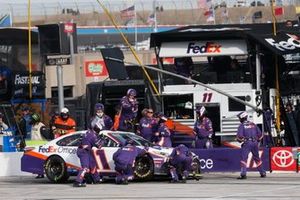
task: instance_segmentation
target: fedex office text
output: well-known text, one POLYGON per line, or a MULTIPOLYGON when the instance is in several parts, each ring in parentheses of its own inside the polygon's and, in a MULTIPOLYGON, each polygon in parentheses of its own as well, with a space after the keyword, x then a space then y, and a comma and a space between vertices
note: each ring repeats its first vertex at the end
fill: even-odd
POLYGON ((44 153, 64 153, 75 154, 77 153, 77 149, 75 148, 59 147, 50 146, 46 148, 41 146, 39 148, 39 152, 44 153))
POLYGON ((201 46, 197 45, 193 42, 188 43, 187 54, 193 53, 194 54, 214 53, 221 53, 221 45, 211 42, 207 42, 205 45, 201 46))

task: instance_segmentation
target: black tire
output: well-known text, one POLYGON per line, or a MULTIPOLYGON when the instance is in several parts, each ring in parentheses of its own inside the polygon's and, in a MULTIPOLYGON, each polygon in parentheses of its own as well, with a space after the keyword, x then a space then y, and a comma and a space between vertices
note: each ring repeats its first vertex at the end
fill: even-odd
POLYGON ((144 156, 136 158, 134 172, 135 178, 137 178, 139 180, 148 180, 152 178, 154 174, 154 164, 152 158, 147 155, 144 156))
POLYGON ((202 179, 201 170, 200 162, 198 158, 196 157, 194 157, 192 163, 192 176, 193 176, 192 178, 197 180, 202 179))
POLYGON ((52 157, 48 158, 46 162, 44 167, 45 169, 45 173, 47 177, 51 182, 56 183, 62 183, 67 181, 69 177, 68 173, 67 172, 67 168, 66 164, 62 158, 58 156, 50 156, 52 157))

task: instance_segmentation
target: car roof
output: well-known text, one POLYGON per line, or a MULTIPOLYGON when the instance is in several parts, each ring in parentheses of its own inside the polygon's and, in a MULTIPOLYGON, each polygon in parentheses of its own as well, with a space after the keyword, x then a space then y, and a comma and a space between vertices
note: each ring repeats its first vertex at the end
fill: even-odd
MULTIPOLYGON (((78 135, 83 134, 87 132, 87 130, 79 130, 81 131, 76 131, 70 134, 64 135, 49 142, 50 143, 56 143, 56 142, 61 140, 72 135, 78 135)), ((110 137, 109 134, 109 133, 124 134, 129 134, 136 135, 132 132, 118 131, 106 130, 101 131, 99 134, 104 135, 110 137)))

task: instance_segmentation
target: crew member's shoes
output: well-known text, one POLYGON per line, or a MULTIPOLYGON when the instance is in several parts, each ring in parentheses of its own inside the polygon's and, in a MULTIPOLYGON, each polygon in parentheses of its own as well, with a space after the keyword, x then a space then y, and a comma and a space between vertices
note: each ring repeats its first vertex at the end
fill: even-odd
POLYGON ((42 174, 38 174, 35 178, 37 179, 44 178, 44 175, 42 174))
POLYGON ((171 179, 169 183, 180 183, 179 180, 176 180, 172 179, 172 181, 171 179))
POLYGON ((121 181, 123 182, 120 184, 124 185, 128 185, 128 180, 126 179, 121 181))
POLYGON ((200 174, 193 174, 193 180, 194 178, 197 182, 198 181, 204 177, 200 174))
POLYGON ((183 176, 181 181, 180 182, 182 183, 186 183, 187 181, 186 177, 183 176))
POLYGON ((92 184, 100 184, 104 182, 104 180, 102 179, 98 179, 100 180, 94 181, 93 180, 92 184))
POLYGON ((73 185, 73 187, 86 187, 86 184, 84 183, 74 182, 73 185))
POLYGON ((247 176, 246 175, 242 175, 240 176, 236 179, 242 180, 243 179, 247 179, 247 176))
POLYGON ((261 174, 260 177, 262 178, 266 178, 266 174, 261 174))

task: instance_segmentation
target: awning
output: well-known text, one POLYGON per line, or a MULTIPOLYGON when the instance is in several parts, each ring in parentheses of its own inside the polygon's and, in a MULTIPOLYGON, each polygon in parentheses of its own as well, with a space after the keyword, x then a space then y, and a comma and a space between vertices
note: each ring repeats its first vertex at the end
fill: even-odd
POLYGON ((300 36, 299 32, 289 31, 280 31, 275 35, 271 34, 267 34, 261 35, 257 34, 249 33, 250 36, 260 44, 272 52, 279 55, 291 54, 300 53, 300 36))
MULTIPOLYGON (((223 43, 227 44, 229 40, 233 40, 237 41, 242 40, 247 43, 252 45, 253 43, 264 47, 269 50, 273 53, 280 55, 298 53, 300 52, 300 35, 298 27, 286 27, 284 23, 278 23, 276 24, 278 32, 276 36, 273 35, 273 23, 267 23, 263 24, 241 24, 219 25, 211 25, 189 26, 184 27, 168 31, 155 33, 151 33, 150 47, 158 47, 162 49, 166 46, 170 46, 170 43, 176 44, 172 50, 172 52, 187 51, 186 45, 179 45, 182 44, 200 41, 203 43, 204 41, 209 42, 213 41, 217 41, 222 44, 223 43), (175 47, 179 47, 176 50, 175 47)), ((234 44, 230 42, 229 42, 229 44, 234 44)), ((242 48, 243 50, 246 48, 242 48)))
MULTIPOLYGON (((0 45, 24 45, 28 44, 28 30, 26 29, 8 28, 0 28, 0 45)), ((32 44, 38 44, 38 33, 33 31, 31 31, 32 40, 32 44)))

